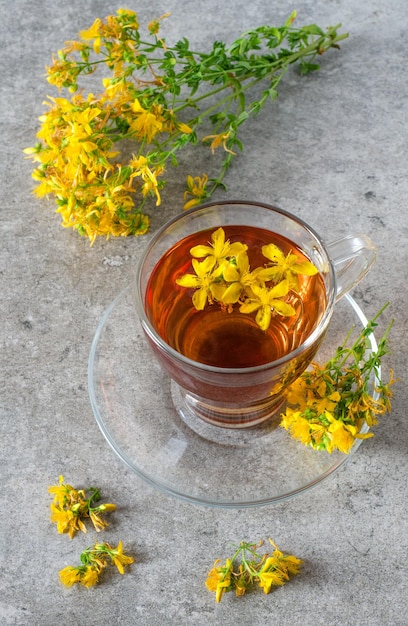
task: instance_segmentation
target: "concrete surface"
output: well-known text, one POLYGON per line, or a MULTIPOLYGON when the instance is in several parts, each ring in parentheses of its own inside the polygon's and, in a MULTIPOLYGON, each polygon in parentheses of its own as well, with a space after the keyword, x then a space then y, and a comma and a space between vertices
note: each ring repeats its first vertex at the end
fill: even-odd
MULTIPOLYGON (((0 561, 0 623, 10 625, 75 626, 190 624, 201 625, 406 626, 408 622, 407 599, 407 307, 407 108, 408 4, 403 0, 301 0, 284 5, 279 1, 204 0, 200 3, 171 0, 146 3, 126 2, 143 20, 172 11, 165 30, 169 41, 187 35, 195 46, 208 47, 215 38, 229 40, 248 28, 267 23, 280 23, 297 7, 299 23, 342 24, 351 35, 339 51, 324 56, 321 71, 303 80, 292 73, 282 85, 279 99, 243 130, 244 149, 228 175, 229 190, 216 198, 250 198, 276 204, 310 221, 327 241, 354 232, 365 232, 374 239, 380 250, 375 268, 352 294, 370 317, 388 299, 395 324, 391 338, 393 354, 385 362, 399 377, 391 415, 383 418, 374 433, 342 469, 315 488, 291 500, 258 509, 233 510, 201 508, 167 496, 144 483, 117 458, 106 443, 93 416, 87 392, 87 362, 92 339, 103 311, 129 280, 148 237, 98 241, 91 249, 86 240, 61 228, 53 203, 32 197, 31 164, 23 159, 22 148, 32 145, 46 94, 56 95, 43 79, 44 67, 66 40, 122 5, 110 2, 0 0, 1 64, 1 248, 2 345, 0 561), (114 543, 121 539, 137 560, 128 575, 111 577, 96 588, 63 588, 58 579, 58 570, 76 562, 80 551, 96 539, 92 531, 71 541, 50 525, 47 486, 56 483, 60 474, 75 486, 98 485, 106 499, 119 505, 108 531, 101 538, 114 543), (215 558, 226 559, 230 542, 271 536, 281 548, 306 560, 302 575, 272 594, 252 593, 240 599, 229 593, 218 606, 203 584, 215 558)), ((197 175, 206 169, 209 157, 199 150, 172 173, 162 208, 151 209, 152 231, 180 210, 177 201, 192 157, 197 175)))

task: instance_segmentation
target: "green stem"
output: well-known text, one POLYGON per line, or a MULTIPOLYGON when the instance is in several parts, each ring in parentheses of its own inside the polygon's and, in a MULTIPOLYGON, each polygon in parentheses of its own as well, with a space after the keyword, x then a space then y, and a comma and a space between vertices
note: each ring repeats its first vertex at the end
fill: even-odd
MULTIPOLYGON (((376 320, 381 316, 385 309, 389 306, 389 302, 386 302, 361 332, 351 347, 345 350, 345 355, 342 360, 339 361, 338 367, 343 367, 350 355, 352 355, 364 339, 374 332, 375 324, 376 320)), ((387 328, 385 333, 382 339, 385 340, 393 324, 393 321, 391 321, 387 328)), ((344 344, 345 346, 347 342, 347 337, 344 344)))
MULTIPOLYGON (((309 56, 314 52, 317 54, 329 35, 325 35, 308 46, 303 48, 297 52, 271 63, 272 69, 264 76, 256 78, 244 85, 239 93, 245 92, 252 88, 258 84, 269 79, 278 72, 280 72, 271 86, 275 88, 288 70, 290 65, 294 63, 300 58, 309 56)), ((195 98, 188 98, 184 102, 175 108, 173 112, 177 113, 188 107, 196 107, 198 103, 207 98, 232 87, 227 83, 195 98)), ((190 121, 190 125, 196 123, 198 119, 209 116, 212 112, 218 109, 222 106, 233 101, 237 98, 237 93, 234 91, 207 109, 198 116, 190 121)), ((340 41, 348 37, 348 34, 343 34, 331 39, 330 46, 324 49, 325 51, 340 41)), ((252 74, 240 77, 240 83, 250 80, 252 74)), ((333 31, 337 28, 333 26, 333 31)), ((218 75, 222 75, 221 71, 218 75)))

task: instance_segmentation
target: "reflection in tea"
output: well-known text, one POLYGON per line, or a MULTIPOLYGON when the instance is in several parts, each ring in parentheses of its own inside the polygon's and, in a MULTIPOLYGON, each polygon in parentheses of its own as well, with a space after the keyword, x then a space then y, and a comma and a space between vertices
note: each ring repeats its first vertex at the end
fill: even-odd
MULTIPOLYGON (((282 300, 294 310, 292 315, 282 315, 273 310, 270 324, 264 331, 256 321, 256 312, 244 314, 241 300, 233 305, 221 307, 211 301, 211 293, 202 311, 197 310, 192 303, 194 290, 177 284, 181 277, 192 272, 191 249, 197 246, 207 246, 214 230, 209 229, 195 233, 181 240, 166 252, 152 272, 147 286, 145 305, 146 313, 158 333, 166 343, 191 360, 211 366, 222 368, 243 368, 257 366, 272 362, 286 355, 302 344, 318 325, 326 306, 326 290, 321 274, 307 275, 298 275, 296 290, 290 289, 282 300)), ((230 243, 240 242, 246 246, 250 268, 268 268, 271 264, 262 252, 262 247, 275 244, 285 256, 291 253, 298 257, 299 263, 310 260, 293 242, 281 235, 256 227, 235 225, 222 227, 230 243)))

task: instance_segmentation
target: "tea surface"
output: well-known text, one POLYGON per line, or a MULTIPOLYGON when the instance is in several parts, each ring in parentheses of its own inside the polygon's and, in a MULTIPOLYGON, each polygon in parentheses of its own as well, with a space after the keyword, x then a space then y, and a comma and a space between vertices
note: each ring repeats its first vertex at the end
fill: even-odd
MULTIPOLYGON (((154 269, 147 285, 145 305, 147 315, 157 332, 169 345, 188 358, 208 365, 223 368, 240 368, 258 366, 279 359, 299 346, 315 328, 322 316, 326 305, 325 289, 322 276, 318 273, 312 276, 300 276, 300 292, 290 291, 285 300, 295 308, 296 314, 287 318, 274 313, 269 328, 265 331, 260 329, 255 320, 255 314, 240 313, 238 303, 230 313, 216 304, 207 303, 203 311, 197 311, 192 304, 193 289, 187 289, 176 284, 176 279, 192 270, 190 249, 199 244, 207 245, 214 229, 208 229, 189 236, 177 243, 163 256, 154 269)), ((294 243, 282 236, 260 228, 236 225, 223 227, 226 237, 232 243, 236 241, 246 244, 251 269, 269 264, 262 252, 262 246, 273 243, 279 247, 285 255, 290 252, 297 255, 300 261, 309 260, 294 243)))

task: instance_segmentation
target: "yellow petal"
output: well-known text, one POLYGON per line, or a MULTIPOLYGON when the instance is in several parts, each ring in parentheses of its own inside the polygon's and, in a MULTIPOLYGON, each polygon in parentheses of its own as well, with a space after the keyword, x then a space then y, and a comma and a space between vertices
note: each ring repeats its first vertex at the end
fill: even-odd
POLYGON ((277 266, 270 267, 263 269, 257 270, 256 277, 260 280, 265 282, 279 280, 283 276, 284 272, 281 267, 277 266))
POLYGON ((278 300, 274 300, 270 303, 273 308, 279 315, 284 316, 293 316, 296 312, 294 308, 290 305, 282 301, 278 300))
POLYGON ((214 257, 208 257, 201 262, 200 262, 193 258, 192 262, 193 268, 197 275, 202 278, 208 275, 211 271, 215 265, 216 261, 214 257))
POLYGON ((271 318, 271 308, 268 306, 262 306, 258 311, 256 317, 256 321, 259 326, 262 330, 267 330, 270 324, 271 318))
POLYGON ((82 39, 86 40, 90 40, 96 37, 100 34, 99 32, 101 24, 101 19, 97 18, 89 29, 80 31, 79 35, 82 39))
POLYGON ((270 300, 281 297, 285 296, 289 292, 290 286, 290 285, 289 281, 285 279, 269 290, 269 296, 270 300))
POLYGON ((338 391, 334 391, 327 397, 331 400, 335 402, 339 402, 341 399, 341 395, 338 391))
POLYGON ((272 261, 278 263, 282 263, 283 259, 285 258, 283 253, 279 247, 274 244, 269 244, 262 247, 262 254, 267 258, 272 261))
POLYGON ((196 290, 193 295, 192 300, 193 304, 197 311, 198 310, 202 310, 204 309, 207 302, 207 294, 206 289, 202 288, 197 290, 196 290))
POLYGON ((234 282, 225 289, 224 290, 221 300, 224 304, 232 304, 237 303, 241 294, 242 288, 241 284, 238 282, 234 282))
POLYGON ((178 130, 179 130, 183 133, 187 134, 191 134, 193 132, 191 128, 187 124, 178 122, 177 125, 178 130))
POLYGON ((190 252, 191 256, 195 257, 196 258, 201 258, 213 254, 213 250, 214 249, 209 246, 203 245, 198 245, 191 248, 190 252))
POLYGON ((213 299, 219 302, 224 302, 224 293, 226 289, 226 287, 224 283, 213 283, 210 285, 210 289, 213 299))
POLYGON ((242 304, 239 309, 241 313, 249 314, 259 309, 262 305, 260 301, 256 300, 248 300, 242 304))
POLYGON ((222 227, 219 227, 217 230, 212 233, 211 238, 214 243, 222 243, 222 245, 225 241, 225 233, 222 227))
POLYGON ((87 152, 91 152, 98 149, 98 147, 96 143, 89 141, 84 141, 82 142, 81 143, 81 147, 87 152))
POLYGON ((297 274, 312 276, 319 272, 318 271, 318 270, 314 264, 308 261, 301 261, 303 262, 298 262, 291 265, 291 271, 297 274))
POLYGON ((230 244, 228 248, 228 256, 236 256, 241 253, 247 250, 247 246, 246 245, 241 243, 242 242, 233 242, 235 243, 230 244))
POLYGON ((199 281, 197 276, 193 274, 186 274, 181 277, 177 279, 176 280, 176 284, 177 284, 182 287, 186 287, 191 288, 197 287, 199 285, 199 281))
POLYGON ((183 209, 186 210, 187 210, 196 206, 201 202, 201 199, 199 198, 192 198, 192 199, 188 201, 183 205, 183 209))
POLYGON ((223 271, 223 275, 226 282, 234 282, 239 281, 240 277, 240 274, 236 266, 231 264, 232 263, 226 263, 224 266, 223 271))

